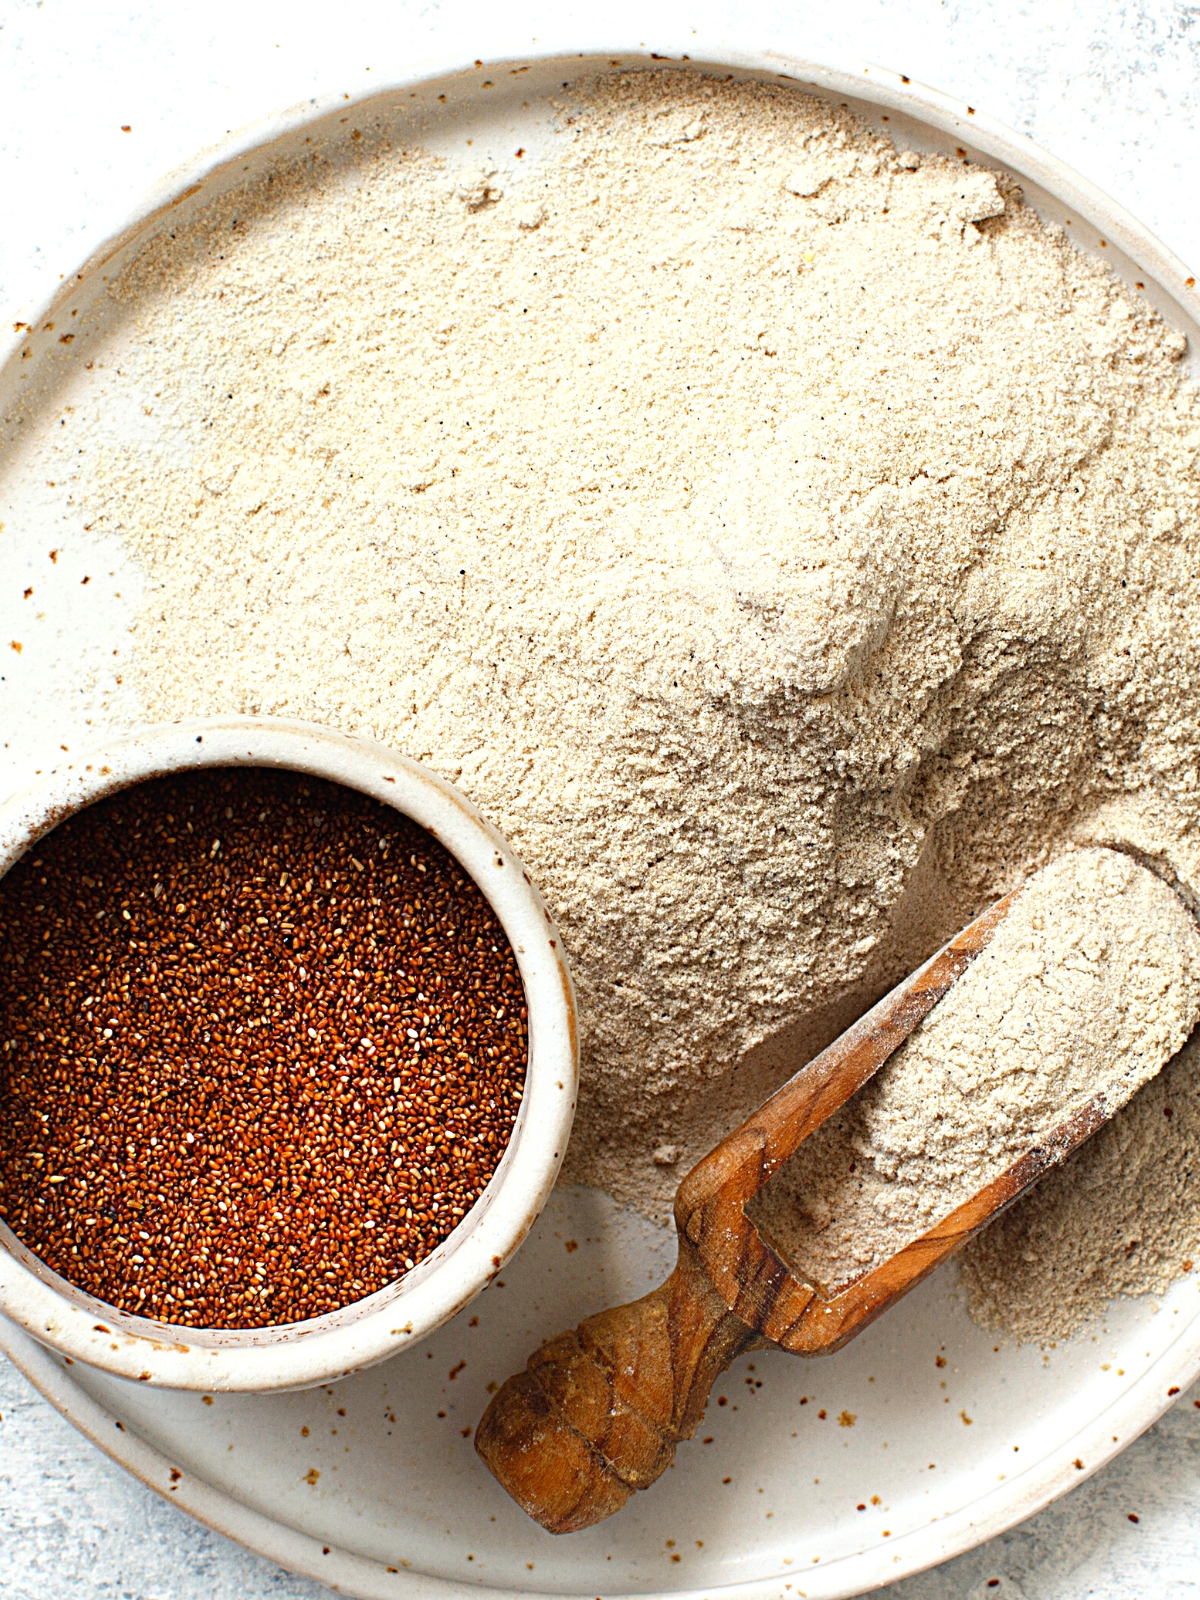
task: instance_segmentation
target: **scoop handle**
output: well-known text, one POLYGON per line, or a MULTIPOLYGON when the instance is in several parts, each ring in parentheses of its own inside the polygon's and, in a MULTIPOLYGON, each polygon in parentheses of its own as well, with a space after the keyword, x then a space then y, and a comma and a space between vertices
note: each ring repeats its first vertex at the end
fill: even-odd
POLYGON ((572 1532, 600 1522, 621 1508, 634 1490, 649 1487, 672 1463, 677 1442, 691 1436, 702 1415, 716 1377, 758 1337, 712 1290, 690 1240, 679 1238, 679 1260, 668 1281, 641 1299, 591 1316, 572 1331, 550 1340, 531 1356, 525 1370, 507 1380, 494 1396, 476 1430, 475 1449, 503 1487, 531 1517, 552 1533, 572 1532))

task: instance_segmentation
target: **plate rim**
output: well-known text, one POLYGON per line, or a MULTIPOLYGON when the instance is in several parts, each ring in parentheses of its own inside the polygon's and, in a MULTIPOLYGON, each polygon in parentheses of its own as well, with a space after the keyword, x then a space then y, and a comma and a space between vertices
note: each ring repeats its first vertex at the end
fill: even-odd
MULTIPOLYGON (((747 49, 710 33, 689 30, 631 44, 626 37, 562 35, 529 48, 490 51, 484 61, 457 51, 427 59, 351 92, 332 91, 277 110, 230 133, 153 184, 53 286, 11 301, 0 324, 0 370, 7 368, 42 323, 79 291, 76 287, 234 163, 334 112, 380 103, 438 80, 473 76, 476 70, 564 62, 575 75, 616 57, 631 70, 679 67, 702 71, 720 66, 890 108, 949 135, 1033 182, 1116 244, 1173 305, 1195 342, 1200 342, 1200 292, 1188 266, 1123 206, 1036 142, 969 104, 892 70, 849 58, 814 60, 776 48, 747 49)), ((638 1592, 638 1600, 698 1600, 717 1593, 725 1600, 792 1600, 845 1600, 939 1565, 1010 1529, 1098 1471, 1158 1420, 1200 1375, 1200 1315, 1191 1322, 1133 1384, 1051 1455, 947 1516, 896 1539, 816 1566, 785 1574, 705 1588, 638 1592)), ((444 1600, 466 1588, 492 1600, 580 1600, 580 1595, 471 1585, 408 1568, 393 1572, 373 1560, 318 1541, 250 1508, 220 1489, 181 1470, 81 1388, 59 1358, 0 1316, 0 1350, 72 1425, 149 1488, 205 1525, 290 1571, 365 1600, 444 1600)))
POLYGON ((832 93, 870 101, 931 125, 943 133, 963 136, 969 145, 1032 180, 1103 233, 1159 286, 1200 337, 1200 293, 1195 272, 1127 209, 1089 179, 1034 140, 966 102, 906 75, 870 62, 830 57, 822 61, 767 47, 754 51, 691 29, 686 36, 660 39, 658 49, 610 37, 551 39, 535 48, 500 50, 483 58, 443 53, 353 91, 330 91, 273 111, 227 134, 163 175, 117 217, 111 209, 100 243, 90 245, 48 290, 41 276, 27 291, 18 290, 0 308, 0 370, 34 338, 39 325, 77 292, 75 287, 144 234, 149 235, 158 219, 245 157, 339 110, 354 110, 445 78, 467 78, 480 70, 568 61, 575 73, 602 59, 612 71, 611 57, 618 56, 638 69, 729 67, 832 93))
MULTIPOLYGON (((800 1589, 801 1568, 759 1579, 693 1589, 609 1591, 608 1600, 696 1600, 717 1595, 723 1600, 848 1600, 943 1564, 1016 1526, 1098 1472, 1153 1425, 1200 1373, 1200 1316, 1127 1390, 1046 1458, 972 1502, 884 1546, 876 1545, 807 1569, 800 1589)), ((44 1347, 0 1315, 0 1350, 64 1419, 144 1485, 180 1511, 291 1573, 318 1581, 358 1600, 444 1600, 467 1591, 483 1600, 581 1600, 592 1591, 518 1590, 442 1578, 403 1564, 398 1570, 335 1545, 329 1546, 251 1507, 200 1477, 181 1468, 82 1388, 66 1369, 75 1362, 44 1347)))

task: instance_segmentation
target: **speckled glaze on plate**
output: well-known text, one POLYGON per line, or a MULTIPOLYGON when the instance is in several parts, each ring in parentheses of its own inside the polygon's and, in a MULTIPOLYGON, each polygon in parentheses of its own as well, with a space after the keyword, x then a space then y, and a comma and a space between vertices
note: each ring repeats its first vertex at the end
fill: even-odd
MULTIPOLYGON (((361 1597, 444 1597, 469 1585, 500 1595, 735 1597, 849 1597, 939 1562, 1002 1532, 1085 1478, 1152 1423, 1200 1372, 1200 1282, 1184 1278, 1160 1301, 1122 1302, 1068 1344, 1046 1351, 1001 1346, 969 1321, 944 1270, 837 1356, 810 1362, 771 1351, 740 1361, 720 1383, 696 1441, 681 1447, 674 1469, 607 1524, 556 1540, 519 1513, 474 1457, 469 1436, 493 1385, 521 1366, 533 1345, 601 1306, 630 1298, 667 1276, 672 1238, 591 1191, 557 1190, 516 1258, 475 1303, 413 1350, 337 1384, 297 1394, 208 1396, 150 1390, 61 1360, 7 1327, 4 1348, 55 1405, 103 1448, 176 1504, 283 1565, 361 1597)), ((633 49, 598 32, 569 57, 447 62, 364 95, 330 97, 286 112, 237 136, 163 183, 113 241, 68 279, 51 306, 15 310, 4 322, 0 398, 45 384, 43 408, 61 404, 101 328, 62 346, 60 319, 93 300, 133 242, 171 213, 289 155, 308 138, 341 139, 366 118, 388 122, 453 160, 491 161, 516 193, 513 149, 523 147, 527 172, 550 137, 551 97, 580 72, 692 57, 688 67, 791 82, 834 99, 914 149, 964 153, 1016 174, 1033 206, 1133 284, 1197 345, 1200 304, 1186 268, 1117 205, 1042 150, 973 109, 879 68, 756 54, 694 35, 653 37, 633 49)), ((14 788, 89 724, 119 733, 138 715, 111 678, 144 581, 117 544, 83 532, 69 499, 20 477, 21 441, 11 440, 12 469, 0 468, 0 518, 24 537, 47 596, 42 645, 8 664, 15 709, 4 757, 14 788), (102 566, 111 579, 80 591, 79 576, 102 566), (58 541, 65 553, 49 575, 44 549, 58 541), (87 688, 107 671, 107 690, 87 688)))

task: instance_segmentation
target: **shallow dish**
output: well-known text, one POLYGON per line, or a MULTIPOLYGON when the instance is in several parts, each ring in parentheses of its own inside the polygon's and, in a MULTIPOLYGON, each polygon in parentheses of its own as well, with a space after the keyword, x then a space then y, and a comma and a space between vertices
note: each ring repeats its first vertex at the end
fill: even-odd
POLYGON ((174 1388, 211 1391, 261 1391, 311 1385, 342 1377, 378 1362, 426 1336, 470 1302, 519 1246, 552 1189, 566 1148, 576 1101, 577 1050, 573 994, 560 939, 537 890, 512 848, 457 790, 429 770, 374 742, 295 720, 231 717, 190 721, 146 729, 56 767, 0 810, 0 876, 65 816, 148 777, 205 768, 241 766, 286 768, 330 780, 371 796, 418 822, 457 859, 491 904, 513 947, 525 990, 529 1016, 529 1062, 521 1108, 506 1151, 485 1190, 453 1232, 416 1268, 389 1286, 336 1312, 284 1327, 243 1330, 194 1330, 126 1314, 74 1287, 46 1266, 0 1223, 0 1311, 41 1343, 117 1377, 174 1388))
MULTIPOLYGON (((5 1347, 52 1401, 103 1448, 180 1506, 287 1567, 363 1597, 447 1596, 469 1585, 499 1595, 739 1597, 849 1597, 947 1559, 1007 1529, 1085 1478, 1153 1422, 1200 1372, 1200 1294, 1195 1276, 1179 1281, 1162 1301, 1124 1301, 1058 1350, 1003 1347, 969 1321, 944 1270, 839 1355, 813 1364, 772 1351, 738 1363, 717 1388, 726 1398, 659 1484, 608 1524, 556 1540, 519 1513, 474 1457, 469 1436, 493 1384, 519 1369, 534 1344, 602 1306, 633 1298, 668 1275, 672 1237, 587 1190, 554 1193, 525 1247, 473 1305, 405 1357, 305 1395, 203 1396, 165 1393, 73 1368, 14 1330, 5 1347)), ((335 95, 273 117, 173 175, 48 305, 17 310, 0 386, 4 402, 28 391, 27 437, 41 415, 53 425, 102 327, 64 348, 44 324, 94 301, 145 232, 319 139, 345 139, 369 117, 465 166, 488 160, 514 189, 520 180, 511 152, 525 150, 522 172, 535 170, 565 80, 586 72, 663 63, 793 84, 841 103, 904 147, 967 156, 1014 174, 1034 208, 1126 279, 1197 345, 1200 307, 1188 270, 1121 208, 1046 152, 972 108, 879 68, 743 50, 692 31, 633 44, 598 34, 567 47, 477 64, 470 57, 387 79, 373 69, 374 95, 335 95)), ((66 719, 81 727, 92 712, 79 688, 122 647, 143 579, 116 542, 80 532, 78 512, 19 471, 25 447, 13 429, 14 472, 0 479, 0 515, 15 529, 42 521, 27 556, 46 582, 45 546, 69 531, 46 606, 62 644, 8 663, 22 712, 6 734, 15 782, 53 761, 66 719), (77 587, 103 560, 112 588, 77 587)), ((138 713, 112 689, 104 714, 112 727, 138 713)))

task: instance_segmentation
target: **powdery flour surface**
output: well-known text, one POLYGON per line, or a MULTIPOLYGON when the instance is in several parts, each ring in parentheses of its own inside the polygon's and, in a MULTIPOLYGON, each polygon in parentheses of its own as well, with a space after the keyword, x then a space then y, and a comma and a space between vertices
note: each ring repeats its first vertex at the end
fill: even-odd
MULTIPOLYGON (((1181 373, 1182 338, 1023 206, 1011 182, 953 160, 914 157, 802 93, 663 72, 601 79, 564 90, 556 138, 504 185, 371 131, 232 195, 150 244, 115 287, 121 326, 97 356, 71 425, 136 415, 120 446, 83 453, 71 488, 82 521, 126 543, 150 576, 132 667, 146 713, 154 718, 226 710, 297 714, 385 738, 460 784, 517 844, 561 921, 579 986, 584 1074, 570 1173, 661 1215, 684 1165, 984 904, 1072 843, 1130 844, 1195 884, 1199 687, 1189 619, 1197 614, 1200 407, 1181 373)), ((1200 1195, 1139 1217, 1164 1252, 1141 1277, 1096 1278, 1092 1298, 1180 1271, 1179 1240, 1200 1237, 1200 1195)), ((1131 1166, 1112 1158, 1098 1177, 1108 1258, 1123 1254, 1131 1166)), ((1156 1146, 1162 1126, 1124 1113, 1129 1138, 1156 1146)), ((1053 1288, 1057 1246, 1030 1273, 1053 1288)))
POLYGON ((1033 877, 984 951, 870 1082, 800 1147, 758 1197, 756 1221, 809 1280, 834 1290, 874 1268, 978 1192, 1098 1094, 1115 1113, 1183 1047, 1200 1021, 1200 930, 1176 893, 1146 868, 1115 852, 1088 849, 1067 854, 1033 877))

